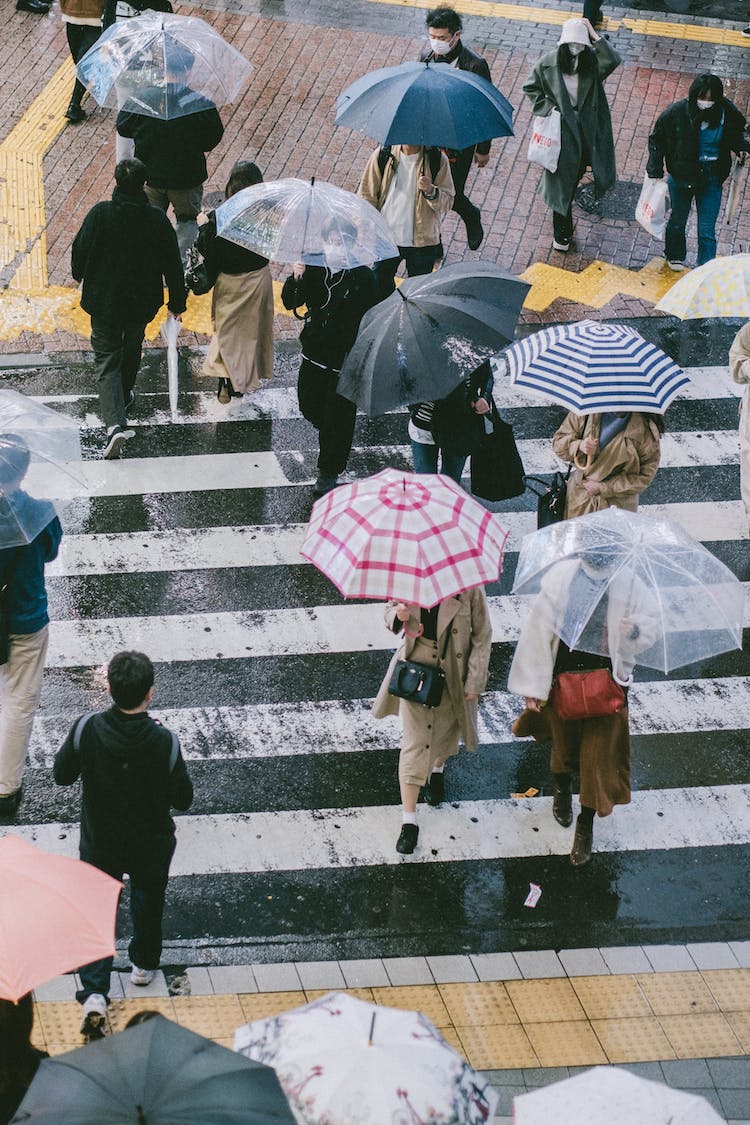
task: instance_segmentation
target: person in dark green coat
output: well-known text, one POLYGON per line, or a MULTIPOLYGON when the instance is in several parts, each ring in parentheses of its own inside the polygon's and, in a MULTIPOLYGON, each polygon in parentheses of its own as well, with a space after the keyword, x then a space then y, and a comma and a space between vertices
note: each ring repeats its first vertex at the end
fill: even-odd
POLYGON ((538 192, 553 211, 553 248, 565 253, 570 247, 573 231, 571 204, 577 187, 587 167, 592 169, 597 197, 605 193, 616 181, 614 143, 610 113, 603 85, 604 81, 620 64, 621 58, 607 40, 598 35, 588 20, 575 18, 564 21, 558 47, 538 62, 522 89, 531 101, 534 115, 546 117, 556 108, 561 114, 561 149, 557 169, 554 173, 544 170, 538 192))

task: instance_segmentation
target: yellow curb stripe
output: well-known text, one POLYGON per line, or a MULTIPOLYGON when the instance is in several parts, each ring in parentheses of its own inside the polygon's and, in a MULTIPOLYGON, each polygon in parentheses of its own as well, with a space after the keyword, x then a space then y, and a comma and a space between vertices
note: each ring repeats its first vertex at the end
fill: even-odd
POLYGON ((671 286, 676 283, 677 277, 666 265, 663 258, 654 258, 639 270, 631 270, 597 260, 578 273, 542 263, 534 263, 520 276, 532 286, 523 306, 530 311, 543 312, 557 299, 564 299, 600 309, 619 295, 625 295, 656 303, 671 286))

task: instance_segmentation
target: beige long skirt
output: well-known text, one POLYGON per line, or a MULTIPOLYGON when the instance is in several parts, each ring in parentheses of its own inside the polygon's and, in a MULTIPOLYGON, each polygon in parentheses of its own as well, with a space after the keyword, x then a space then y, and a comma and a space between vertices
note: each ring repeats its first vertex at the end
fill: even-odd
POLYGON ((212 292, 212 315, 214 330, 202 370, 205 377, 230 379, 235 390, 243 393, 257 389, 260 380, 270 378, 273 373, 273 296, 271 276, 268 266, 258 270, 238 275, 220 273, 212 292))

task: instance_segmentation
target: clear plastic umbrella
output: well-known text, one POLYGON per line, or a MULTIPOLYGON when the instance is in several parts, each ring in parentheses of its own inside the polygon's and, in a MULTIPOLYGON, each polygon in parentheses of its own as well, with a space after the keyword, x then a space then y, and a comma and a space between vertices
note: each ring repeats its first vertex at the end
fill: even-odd
POLYGON ((164 120, 169 120, 236 101, 253 68, 243 55, 223 39, 213 27, 197 17, 148 11, 142 15, 114 23, 101 36, 77 64, 76 73, 98 104, 164 120))
POLYGON ((743 585, 728 568, 672 520, 652 518, 613 507, 549 526, 523 538, 513 590, 516 594, 540 594, 538 606, 553 631, 573 649, 612 656, 624 678, 635 662, 665 672, 741 647, 745 597, 743 585))
POLYGON ((258 184, 239 191, 220 206, 216 212, 218 234, 265 257, 284 263, 302 262, 307 265, 324 266, 335 272, 373 263, 399 254, 385 221, 371 204, 354 194, 324 181, 288 178, 258 184))
POLYGON ((168 316, 161 329, 162 336, 167 346, 167 363, 169 402, 172 421, 177 419, 179 385, 178 380, 179 357, 177 347, 177 341, 181 327, 181 322, 174 317, 168 316))
POLYGON ((3 389, 0 393, 0 434, 7 435, 13 433, 25 439, 32 461, 40 460, 60 464, 71 464, 82 460, 79 423, 38 402, 34 399, 15 390, 3 389))

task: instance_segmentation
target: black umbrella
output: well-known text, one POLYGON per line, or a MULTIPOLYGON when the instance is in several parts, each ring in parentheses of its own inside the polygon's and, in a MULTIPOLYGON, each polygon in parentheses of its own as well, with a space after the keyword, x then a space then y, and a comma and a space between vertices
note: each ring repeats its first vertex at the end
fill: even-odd
POLYGON ((274 1071, 157 1015, 149 1020, 103 1040, 42 1062, 12 1122, 38 1122, 53 1125, 71 1121, 79 1125, 137 1125, 188 1125, 198 1122, 214 1125, 274 1125, 279 1122, 294 1125, 294 1117, 274 1071))
POLYGON ((448 266, 428 275, 407 279, 396 292, 367 312, 362 320, 358 336, 344 363, 338 383, 338 393, 352 401, 368 415, 376 415, 399 406, 422 401, 433 401, 446 397, 462 379, 513 339, 520 309, 531 285, 489 262, 479 261, 448 266))

